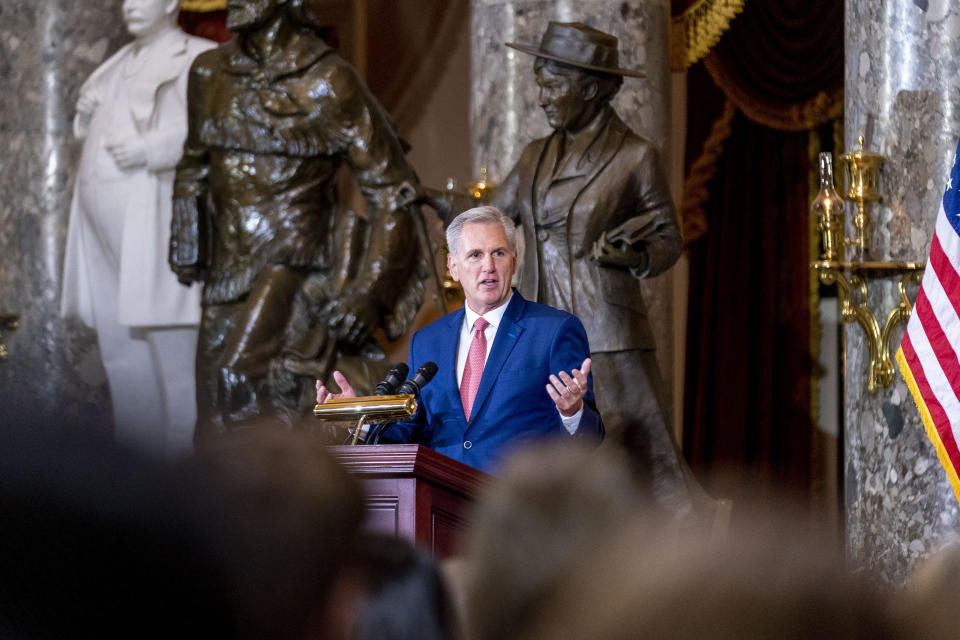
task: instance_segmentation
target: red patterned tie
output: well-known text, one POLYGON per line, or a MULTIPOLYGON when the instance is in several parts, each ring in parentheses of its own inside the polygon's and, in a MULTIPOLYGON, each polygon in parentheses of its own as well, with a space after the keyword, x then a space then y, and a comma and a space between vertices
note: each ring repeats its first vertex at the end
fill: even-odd
POLYGON ((480 316, 474 323, 474 335, 469 349, 460 387, 460 395, 464 410, 465 417, 469 420, 481 378, 485 362, 487 345, 484 330, 490 324, 480 316))

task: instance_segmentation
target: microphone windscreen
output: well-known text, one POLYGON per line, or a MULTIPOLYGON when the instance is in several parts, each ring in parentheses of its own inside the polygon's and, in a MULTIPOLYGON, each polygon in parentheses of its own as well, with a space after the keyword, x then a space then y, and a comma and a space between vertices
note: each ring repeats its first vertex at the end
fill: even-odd
POLYGON ((394 393, 398 386, 402 383, 408 372, 409 368, 406 363, 400 363, 391 368, 383 380, 376 385, 375 395, 389 395, 394 393))
POLYGON ((414 376, 403 383, 397 390, 397 394, 409 394, 418 395, 423 387, 434 377, 438 369, 437 365, 432 362, 427 362, 419 368, 414 376))
POLYGON ((418 370, 422 375, 424 379, 424 383, 429 382, 434 377, 438 370, 438 365, 433 362, 427 362, 418 370))

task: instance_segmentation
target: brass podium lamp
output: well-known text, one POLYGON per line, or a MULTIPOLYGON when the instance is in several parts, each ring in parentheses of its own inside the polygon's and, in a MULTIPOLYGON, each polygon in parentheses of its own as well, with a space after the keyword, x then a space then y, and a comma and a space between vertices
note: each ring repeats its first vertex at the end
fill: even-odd
POLYGON ((815 216, 821 241, 821 260, 811 263, 811 268, 818 270, 820 282, 826 285, 837 284, 841 316, 844 322, 857 322, 865 332, 869 353, 868 391, 874 392, 878 386, 889 387, 895 378, 895 369, 890 354, 889 341, 895 327, 909 318, 912 307, 907 291, 909 285, 919 286, 924 267, 923 262, 873 261, 865 260, 871 249, 867 240, 871 222, 867 205, 882 199, 878 184, 879 171, 885 161, 882 155, 865 151, 859 136, 860 150, 840 156, 843 166, 845 182, 844 197, 858 206, 854 222, 855 238, 845 238, 844 206, 833 185, 832 157, 829 153, 820 153, 820 190, 811 205, 811 213, 815 216), (888 315, 882 329, 873 310, 868 306, 866 279, 901 275, 898 287, 899 303, 888 315), (845 260, 845 249, 851 245, 855 258, 851 261, 845 260))
POLYGON ((363 425, 367 424, 400 420, 409 418, 416 414, 418 408, 418 404, 413 394, 400 394, 402 395, 363 396, 359 397, 330 399, 325 403, 315 405, 313 412, 315 417, 328 421, 357 420, 351 444, 358 444, 363 425))

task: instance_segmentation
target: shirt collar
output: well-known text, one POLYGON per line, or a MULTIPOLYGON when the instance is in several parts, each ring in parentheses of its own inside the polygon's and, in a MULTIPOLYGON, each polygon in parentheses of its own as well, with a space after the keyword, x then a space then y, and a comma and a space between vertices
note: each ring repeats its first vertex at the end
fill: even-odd
MULTIPOLYGON (((496 330, 501 321, 504 314, 514 294, 512 289, 510 294, 505 302, 499 306, 483 314, 482 317, 496 330)), ((465 320, 467 329, 472 332, 474 324, 477 318, 482 316, 474 312, 465 302, 464 306, 465 312, 465 320)))

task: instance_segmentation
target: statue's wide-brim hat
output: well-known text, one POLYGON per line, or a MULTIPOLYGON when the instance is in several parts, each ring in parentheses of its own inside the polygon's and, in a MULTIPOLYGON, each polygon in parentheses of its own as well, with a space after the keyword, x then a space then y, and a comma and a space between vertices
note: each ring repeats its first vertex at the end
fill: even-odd
POLYGON ((605 73, 634 77, 644 77, 644 74, 632 70, 620 68, 618 58, 618 39, 614 36, 578 22, 563 23, 550 21, 539 46, 517 43, 506 43, 507 46, 525 53, 582 68, 605 73))

